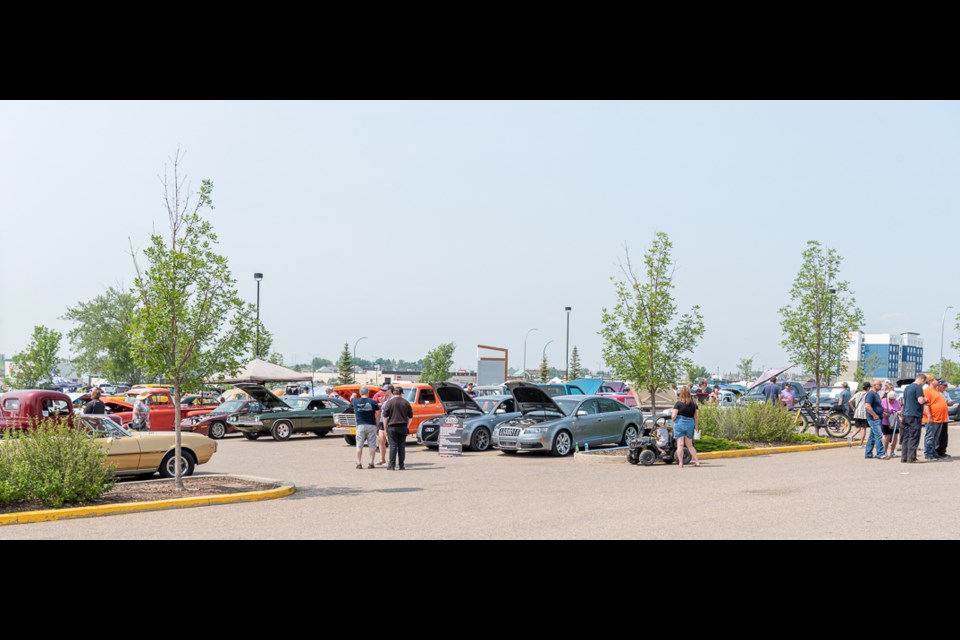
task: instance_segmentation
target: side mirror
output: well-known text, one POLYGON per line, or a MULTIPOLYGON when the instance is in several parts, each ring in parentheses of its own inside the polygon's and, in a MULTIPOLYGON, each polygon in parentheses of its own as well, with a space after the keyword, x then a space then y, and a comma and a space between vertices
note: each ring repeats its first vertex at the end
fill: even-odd
POLYGON ((579 417, 587 416, 589 414, 584 410, 580 410, 575 414, 579 417))

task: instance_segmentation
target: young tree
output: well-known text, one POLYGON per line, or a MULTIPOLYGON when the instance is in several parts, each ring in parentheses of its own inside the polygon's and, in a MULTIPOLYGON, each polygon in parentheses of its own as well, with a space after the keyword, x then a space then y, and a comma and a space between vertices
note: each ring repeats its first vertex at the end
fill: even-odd
POLYGON ((106 291, 89 302, 80 302, 74 307, 68 308, 63 318, 78 324, 67 334, 74 352, 73 363, 79 371, 95 373, 111 382, 123 382, 133 385, 141 382, 144 377, 143 370, 133 356, 130 327, 134 310, 137 304, 137 297, 131 292, 109 287, 106 291))
MULTIPOLYGON (((259 354, 257 350, 258 339, 257 341, 256 321, 254 327, 254 331, 249 348, 252 357, 266 360, 272 362, 273 355, 271 351, 273 340, 272 334, 264 325, 262 321, 259 322, 259 354)), ((252 307, 253 313, 255 313, 255 307, 252 307)))
MULTIPOLYGON (((131 245, 136 275, 134 292, 139 301, 133 315, 132 336, 134 356, 145 369, 158 372, 174 386, 174 398, 179 399, 186 388, 197 388, 214 374, 234 374, 249 354, 250 336, 256 325, 249 306, 239 297, 225 257, 214 252, 219 241, 211 223, 200 214, 203 208, 213 209, 211 197, 213 183, 205 178, 194 203, 186 179, 180 175, 181 154, 179 149, 172 160, 172 181, 168 176, 169 167, 161 179, 170 232, 167 238, 155 233, 144 251, 147 267, 141 269, 131 245)), ((174 411, 176 487, 182 491, 180 404, 175 401, 174 411)))
POLYGON ((453 354, 455 350, 455 344, 451 342, 449 343, 444 343, 429 351, 423 360, 423 366, 418 380, 425 383, 436 382, 444 382, 448 380, 450 376, 450 371, 453 365, 453 354))
POLYGON ((569 379, 572 380, 580 378, 581 367, 579 355, 577 346, 574 346, 571 355, 569 366, 569 379))
POLYGON ((671 257, 672 243, 665 232, 657 232, 651 246, 644 256, 644 273, 642 278, 636 273, 630 259, 629 250, 625 249, 625 263, 619 264, 624 280, 617 280, 612 276, 617 300, 613 309, 603 308, 599 333, 604 339, 603 356, 614 375, 630 382, 634 390, 645 389, 650 395, 654 413, 656 413, 656 393, 666 388, 691 361, 685 354, 692 352, 705 329, 699 306, 694 306, 689 312, 678 316, 677 306, 672 295, 674 272, 671 257))
POLYGON ((52 374, 57 365, 59 358, 58 354, 62 337, 62 333, 41 325, 35 327, 30 341, 25 350, 13 356, 12 360, 13 364, 14 386, 21 389, 42 388, 48 388, 52 380, 52 374))
POLYGON ((340 355, 337 362, 338 376, 339 384, 350 384, 355 382, 352 358, 349 345, 349 342, 345 342, 343 350, 340 355))
POLYGON ((847 348, 847 334, 858 329, 864 322, 863 314, 857 306, 848 282, 838 280, 842 258, 835 249, 822 247, 818 241, 810 240, 803 254, 803 262, 790 291, 791 303, 780 309, 783 338, 781 344, 797 365, 812 373, 816 382, 817 396, 816 408, 820 403, 819 390, 825 375, 839 368, 847 348))
POLYGON ((737 372, 741 379, 749 382, 752 376, 753 364, 753 358, 741 358, 738 363, 737 372))
POLYGON ((877 377, 885 377, 885 371, 888 366, 888 361, 881 357, 880 353, 872 353, 863 360, 862 369, 864 373, 860 380, 877 377))
POLYGON ((550 380, 550 374, 551 370, 546 355, 544 354, 541 362, 539 371, 540 379, 541 383, 546 383, 549 378, 550 380))
POLYGON ((929 372, 932 376, 946 379, 952 385, 956 385, 960 384, 960 365, 956 362, 945 358, 943 362, 943 371, 940 370, 940 363, 938 362, 929 366, 929 372))
POLYGON ((699 378, 709 378, 709 373, 705 367, 701 365, 696 365, 691 363, 683 368, 688 381, 692 384, 699 378))
POLYGON ((311 362, 311 364, 314 370, 318 370, 322 368, 328 366, 332 366, 333 362, 327 359, 318 357, 314 357, 311 362))

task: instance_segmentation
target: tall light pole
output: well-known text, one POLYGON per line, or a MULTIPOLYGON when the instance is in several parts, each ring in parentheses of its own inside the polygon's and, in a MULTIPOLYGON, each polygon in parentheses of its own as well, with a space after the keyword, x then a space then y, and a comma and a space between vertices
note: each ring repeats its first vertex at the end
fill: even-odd
POLYGON ((255 358, 260 359, 260 283, 263 277, 263 273, 254 273, 254 277, 257 284, 257 300, 256 323, 256 351, 255 358))
POLYGON ((556 340, 549 340, 544 346, 542 355, 542 359, 541 363, 546 357, 545 353, 547 346, 556 340))
POLYGON ((944 355, 943 351, 944 333, 945 318, 947 311, 954 307, 948 305, 944 311, 941 328, 941 343, 940 366, 939 377, 945 379, 944 366, 944 355))
POLYGON ((526 361, 526 354, 527 338, 531 332, 539 330, 536 328, 532 328, 528 330, 525 336, 524 343, 523 367, 523 374, 525 378, 526 374, 527 368, 526 366, 527 362, 526 361))
POLYGON ((565 309, 567 315, 566 330, 566 356, 565 377, 569 382, 569 331, 570 315, 571 307, 567 306, 565 309))
POLYGON ((367 339, 367 337, 362 337, 355 341, 353 352, 353 358, 352 363, 355 367, 356 363, 356 355, 355 357, 356 352, 357 344, 364 339, 367 339))

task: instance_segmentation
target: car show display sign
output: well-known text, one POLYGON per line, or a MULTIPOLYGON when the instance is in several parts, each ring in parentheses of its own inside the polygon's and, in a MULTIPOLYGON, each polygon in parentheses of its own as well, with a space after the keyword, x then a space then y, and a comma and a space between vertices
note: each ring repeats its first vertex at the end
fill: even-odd
POLYGON ((451 415, 446 415, 441 422, 438 440, 440 456, 462 456, 462 448, 463 420, 457 416, 451 415))

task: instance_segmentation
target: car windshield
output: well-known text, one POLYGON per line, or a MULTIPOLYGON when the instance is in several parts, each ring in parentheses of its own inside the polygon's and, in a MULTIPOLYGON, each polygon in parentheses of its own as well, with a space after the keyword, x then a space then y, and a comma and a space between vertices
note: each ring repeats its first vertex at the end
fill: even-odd
POLYGON ((337 406, 346 406, 347 402, 338 395, 334 394, 326 397, 327 401, 337 406))
POLYGON ((475 398, 475 400, 480 406, 484 413, 489 414, 493 412, 503 401, 499 398, 495 399, 493 398, 489 399, 479 398, 475 398))
POLYGON ((950 398, 951 400, 955 400, 960 399, 960 387, 955 387, 953 388, 949 388, 944 391, 944 394, 950 398))
POLYGON ((237 411, 241 409, 245 402, 241 400, 233 400, 222 403, 211 413, 229 413, 237 411))
POLYGON ((82 414, 79 419, 84 423, 91 433, 98 437, 128 437, 133 435, 129 432, 119 425, 112 419, 106 416, 86 414, 82 414))
POLYGON ((309 397, 283 397, 284 402, 294 409, 299 410, 305 409, 309 401, 309 397))
POLYGON ((571 415, 574 410, 579 403, 577 400, 563 399, 555 400, 555 402, 567 416, 571 415))

